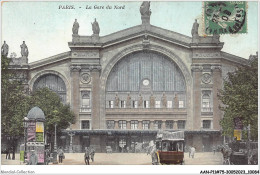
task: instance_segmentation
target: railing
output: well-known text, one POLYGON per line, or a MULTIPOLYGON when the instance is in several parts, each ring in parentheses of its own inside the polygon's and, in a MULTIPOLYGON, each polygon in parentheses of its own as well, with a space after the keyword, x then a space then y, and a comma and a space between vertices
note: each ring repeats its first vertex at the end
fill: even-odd
POLYGON ((91 108, 89 107, 81 107, 80 110, 80 112, 91 112, 91 108))
POLYGON ((186 108, 106 108, 106 111, 113 111, 128 112, 133 112, 131 111, 140 112, 148 112, 153 111, 158 112, 156 111, 161 112, 161 111, 170 112, 185 112, 186 110, 186 108))
POLYGON ((203 112, 212 112, 213 111, 211 107, 204 107, 200 110, 203 112))

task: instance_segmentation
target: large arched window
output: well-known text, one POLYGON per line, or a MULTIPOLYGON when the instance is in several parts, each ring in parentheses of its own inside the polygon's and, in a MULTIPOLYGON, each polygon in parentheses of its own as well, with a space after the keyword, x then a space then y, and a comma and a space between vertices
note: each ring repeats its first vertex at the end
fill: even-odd
POLYGON ((59 95, 63 103, 66 103, 66 86, 64 82, 59 76, 52 74, 45 74, 47 75, 40 76, 35 82, 33 88, 33 90, 46 87, 55 92, 59 95))
POLYGON ((140 52, 136 52, 128 55, 124 58, 119 61, 113 68, 110 73, 107 80, 106 87, 106 108, 112 108, 111 104, 114 104, 113 108, 122 108, 122 103, 129 104, 123 107, 125 108, 173 108, 173 100, 175 96, 178 96, 178 101, 182 101, 182 108, 185 108, 186 102, 186 85, 184 76, 177 64, 165 55, 156 52, 148 51, 142 51, 140 52))
POLYGON ((175 63, 165 56, 157 53, 149 52, 136 52, 138 53, 133 53, 127 56, 116 64, 112 70, 108 78, 107 84, 106 91, 111 92, 117 91, 118 92, 122 92, 126 91, 135 92, 142 90, 142 86, 149 86, 151 91, 155 92, 158 91, 162 92, 173 91, 185 91, 186 88, 184 76, 179 68, 175 63))

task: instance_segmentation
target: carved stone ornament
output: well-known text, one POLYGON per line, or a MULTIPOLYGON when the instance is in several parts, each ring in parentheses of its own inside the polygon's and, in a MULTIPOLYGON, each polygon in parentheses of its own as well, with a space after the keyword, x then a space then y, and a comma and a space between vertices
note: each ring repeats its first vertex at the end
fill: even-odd
POLYGON ((209 53, 195 53, 193 56, 193 58, 211 58, 220 57, 220 53, 216 52, 213 52, 209 53))
POLYGON ((85 52, 73 52, 72 57, 77 58, 98 58, 99 56, 99 55, 98 51, 89 51, 85 52))
POLYGON ((77 65, 72 65, 71 64, 70 69, 72 72, 77 72, 81 70, 81 66, 77 65))
POLYGON ((90 83, 91 79, 90 75, 87 73, 85 73, 81 75, 81 82, 85 84, 86 84, 90 83))
POLYGON ((203 83, 208 84, 211 82, 211 74, 207 73, 205 73, 202 75, 202 79, 201 79, 203 83))

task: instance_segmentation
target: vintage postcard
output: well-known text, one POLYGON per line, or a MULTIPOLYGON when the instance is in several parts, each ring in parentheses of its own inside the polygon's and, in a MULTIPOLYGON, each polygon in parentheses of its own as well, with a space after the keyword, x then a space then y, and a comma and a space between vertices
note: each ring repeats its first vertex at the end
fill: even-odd
POLYGON ((2 1, 1 7, 1 174, 104 174, 108 173, 129 174, 259 174, 258 151, 258 89, 259 1, 74 1, 2 1), (125 165, 123 166, 102 166, 104 165, 125 165))

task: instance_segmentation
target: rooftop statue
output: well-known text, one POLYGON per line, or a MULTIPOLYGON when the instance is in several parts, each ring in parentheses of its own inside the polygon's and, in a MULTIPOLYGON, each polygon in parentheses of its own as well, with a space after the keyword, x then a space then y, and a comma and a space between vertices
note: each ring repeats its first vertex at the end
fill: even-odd
POLYGON ((3 43, 1 50, 1 54, 4 56, 7 56, 8 55, 9 47, 6 43, 6 41, 4 41, 4 45, 3 43))
POLYGON ((140 10, 141 16, 150 16, 151 14, 150 5, 150 1, 143 1, 142 5, 140 6, 140 10))
POLYGON ((24 40, 22 45, 20 45, 21 49, 21 53, 22 57, 28 57, 29 52, 28 49, 27 44, 26 46, 25 42, 24 40))
POLYGON ((91 22, 92 26, 93 35, 94 34, 99 35, 100 31, 99 25, 97 21, 96 22, 96 17, 95 20, 92 24, 91 22))
POLYGON ((192 31, 191 32, 192 36, 198 36, 198 32, 199 24, 197 23, 197 19, 195 19, 195 22, 193 24, 192 31))
POLYGON ((75 19, 75 21, 73 25, 72 31, 74 35, 78 35, 79 26, 79 22, 78 24, 77 19, 75 19))

